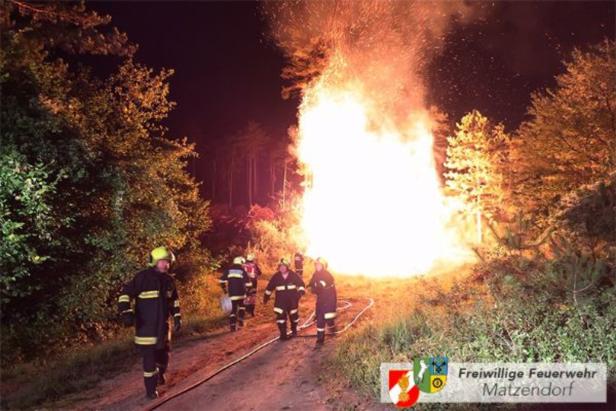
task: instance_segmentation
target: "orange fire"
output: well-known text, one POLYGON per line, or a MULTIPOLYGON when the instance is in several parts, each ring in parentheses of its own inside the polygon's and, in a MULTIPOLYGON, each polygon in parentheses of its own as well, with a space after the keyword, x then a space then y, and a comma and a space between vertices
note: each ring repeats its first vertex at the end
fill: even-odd
POLYGON ((440 262, 461 261, 468 258, 468 252, 458 239, 457 231, 451 227, 452 209, 441 191, 433 157, 433 137, 425 120, 413 120, 407 130, 402 131, 386 124, 374 125, 370 118, 369 108, 359 93, 348 89, 334 89, 318 84, 306 91, 300 112, 297 146, 297 155, 308 179, 302 203, 302 224, 309 256, 328 258, 331 268, 338 272, 376 276, 405 276, 425 273, 440 262))

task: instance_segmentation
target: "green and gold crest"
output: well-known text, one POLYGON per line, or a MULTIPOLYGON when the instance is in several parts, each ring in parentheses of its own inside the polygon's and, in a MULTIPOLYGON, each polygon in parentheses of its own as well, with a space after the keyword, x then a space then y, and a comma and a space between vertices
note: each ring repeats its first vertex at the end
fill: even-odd
POLYGON ((443 389, 447 381, 448 363, 447 357, 443 356, 436 356, 434 357, 422 357, 414 359, 413 366, 413 373, 416 385, 418 386, 419 390, 425 393, 435 393, 443 389))

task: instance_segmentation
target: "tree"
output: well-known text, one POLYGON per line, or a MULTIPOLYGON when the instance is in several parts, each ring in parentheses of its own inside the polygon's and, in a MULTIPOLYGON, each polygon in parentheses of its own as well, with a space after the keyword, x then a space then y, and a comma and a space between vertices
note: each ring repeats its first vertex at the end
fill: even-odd
POLYGON ((180 255, 179 277, 207 263, 208 253, 200 244, 199 237, 210 225, 208 205, 198 197, 198 185, 186 171, 188 160, 195 155, 194 148, 183 139, 170 138, 161 122, 175 105, 168 100, 170 70, 154 71, 135 62, 132 57, 133 46, 128 44, 124 35, 106 27, 110 19, 87 11, 84 6, 71 3, 36 4, 8 1, 1 6, 3 20, 0 56, 0 85, 2 89, 0 163, 0 250, 2 338, 11 355, 17 355, 63 337, 73 337, 77 331, 86 333, 85 337, 95 337, 104 321, 114 317, 114 299, 118 286, 144 264, 148 250, 163 243, 172 247, 180 255), (99 77, 86 65, 77 63, 80 54, 114 55, 122 60, 107 77, 99 77))
POLYGON ((521 125, 513 146, 514 163, 516 167, 516 180, 517 194, 525 208, 545 216, 549 213, 550 206, 556 204, 563 195, 584 184, 591 184, 616 170, 616 49, 614 41, 607 40, 584 51, 576 49, 573 53, 571 60, 564 62, 565 72, 556 77, 556 88, 534 93, 528 113, 531 118, 521 125))
POLYGON ((249 207, 253 206, 258 195, 258 160, 268 143, 270 139, 259 123, 251 121, 241 133, 240 138, 238 142, 241 146, 245 157, 247 176, 247 197, 249 207))
POLYGON ((482 217, 492 222, 502 213, 505 194, 504 166, 507 161, 507 150, 509 138, 505 132, 502 124, 493 125, 479 112, 475 110, 462 118, 461 122, 457 124, 457 130, 454 136, 448 137, 445 166, 448 171, 445 175, 447 187, 451 190, 453 194, 460 198, 468 211, 475 214, 478 242, 482 242, 482 217))

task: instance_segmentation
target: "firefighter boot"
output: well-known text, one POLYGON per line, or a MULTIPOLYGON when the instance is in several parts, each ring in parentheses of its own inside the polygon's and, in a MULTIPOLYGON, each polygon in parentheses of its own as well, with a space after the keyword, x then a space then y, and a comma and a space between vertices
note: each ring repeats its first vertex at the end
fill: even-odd
POLYGON ((292 337, 297 337, 298 334, 297 329, 297 323, 292 321, 291 326, 292 337))
POLYGON ((322 345, 323 343, 324 345, 325 333, 324 331, 317 331, 317 339, 316 343, 317 347, 322 345))
POLYGON ((157 384, 158 385, 164 385, 166 382, 166 380, 164 376, 164 371, 163 369, 159 369, 157 384))
POLYGON ((286 328, 286 322, 282 323, 280 322, 279 321, 278 326, 280 333, 280 340, 283 341, 288 339, 286 328))
POLYGON ((149 399, 154 399, 158 398, 158 392, 156 391, 156 387, 158 379, 158 375, 151 375, 153 376, 148 376, 144 377, 144 381, 146 390, 146 397, 149 399))
POLYGON ((237 331, 236 330, 236 322, 237 324, 236 314, 232 313, 229 317, 229 321, 230 327, 231 332, 237 331))
POLYGON ((244 306, 240 306, 238 310, 237 324, 239 328, 245 327, 244 326, 244 320, 245 312, 245 308, 244 306))

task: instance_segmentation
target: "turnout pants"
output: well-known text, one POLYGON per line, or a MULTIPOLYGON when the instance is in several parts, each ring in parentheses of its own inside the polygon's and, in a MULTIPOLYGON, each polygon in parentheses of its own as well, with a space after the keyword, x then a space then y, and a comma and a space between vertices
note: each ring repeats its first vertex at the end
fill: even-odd
POLYGON ((143 359, 144 381, 147 394, 152 395, 156 390, 159 374, 163 375, 167 369, 169 358, 169 347, 167 344, 164 348, 158 349, 154 346, 141 347, 141 352, 143 359))
POLYGON ((298 307, 289 307, 285 308, 277 307, 273 307, 276 314, 276 320, 280 333, 281 339, 286 339, 287 335, 287 317, 289 317, 290 327, 291 325, 291 330, 294 334, 297 333, 297 328, 299 321, 298 307))
POLYGON ((252 285, 244 302, 245 307, 247 313, 254 317, 255 315, 255 309, 257 293, 257 288, 258 284, 256 278, 252 278, 251 281, 252 285))
POLYGON ((234 331, 236 330, 236 326, 243 327, 244 315, 245 313, 244 298, 236 300, 232 300, 232 310, 229 316, 229 321, 231 330, 234 331))
POLYGON ((332 311, 331 307, 320 307, 317 303, 316 315, 317 337, 317 342, 323 342, 325 336, 326 326, 327 324, 328 331, 331 333, 335 332, 335 324, 336 312, 334 308, 332 311))
POLYGON ((244 301, 245 309, 247 313, 254 317, 255 315, 256 295, 254 294, 249 294, 244 301))

